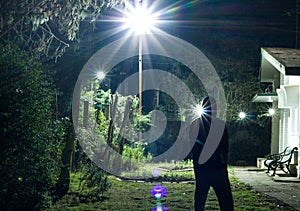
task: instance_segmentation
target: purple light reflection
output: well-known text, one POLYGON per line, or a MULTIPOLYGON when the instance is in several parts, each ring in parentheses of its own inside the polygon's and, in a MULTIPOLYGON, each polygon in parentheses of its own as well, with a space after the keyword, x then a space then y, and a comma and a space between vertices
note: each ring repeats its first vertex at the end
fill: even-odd
POLYGON ((160 185, 155 185, 151 190, 151 195, 156 198, 161 198, 166 196, 168 192, 166 188, 164 186, 160 185))
POLYGON ((152 208, 151 211, 169 211, 169 208, 165 206, 163 206, 159 208, 155 207, 152 208), (160 210, 160 208, 161 208, 161 209, 160 210))

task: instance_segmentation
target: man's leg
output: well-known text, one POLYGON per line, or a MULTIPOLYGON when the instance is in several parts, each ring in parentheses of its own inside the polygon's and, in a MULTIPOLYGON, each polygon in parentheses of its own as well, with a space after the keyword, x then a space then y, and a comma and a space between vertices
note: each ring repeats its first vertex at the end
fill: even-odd
POLYGON ((206 199, 207 199, 207 195, 210 187, 210 184, 207 178, 203 172, 200 172, 196 170, 195 173, 196 181, 196 185, 194 199, 194 205, 195 211, 204 211, 206 199))
POLYGON ((219 202, 220 210, 223 211, 232 211, 234 210, 233 199, 230 184, 229 180, 228 175, 227 169, 223 169, 218 172, 220 173, 215 174, 214 182, 213 182, 212 186, 215 192, 219 202))

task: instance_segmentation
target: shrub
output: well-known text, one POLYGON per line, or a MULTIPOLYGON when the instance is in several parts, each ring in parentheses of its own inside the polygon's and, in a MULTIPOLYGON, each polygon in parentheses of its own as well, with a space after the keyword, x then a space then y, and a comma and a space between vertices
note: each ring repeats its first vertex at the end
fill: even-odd
POLYGON ((80 193, 84 196, 88 197, 92 199, 99 200, 99 199, 111 186, 111 185, 108 180, 108 178, 105 172, 94 164, 93 163, 89 163, 83 168, 83 172, 82 175, 80 179, 80 193))
POLYGON ((59 121, 54 124, 53 120, 53 105, 55 93, 52 84, 51 76, 45 72, 40 64, 36 62, 20 49, 10 44, 0 45, 0 99, 1 103, 0 114, 0 176, 1 180, 0 199, 0 207, 3 209, 30 209, 41 207, 43 203, 50 203, 51 195, 50 190, 55 182, 59 165, 59 153, 61 145, 61 141, 56 134, 60 131, 59 121))

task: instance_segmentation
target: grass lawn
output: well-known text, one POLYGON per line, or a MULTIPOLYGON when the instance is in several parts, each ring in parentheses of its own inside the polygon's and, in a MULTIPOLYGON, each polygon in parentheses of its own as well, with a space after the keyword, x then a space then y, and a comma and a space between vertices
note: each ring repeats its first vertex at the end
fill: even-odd
MULTIPOLYGON (((161 184, 168 189, 168 194, 162 201, 163 204, 169 207, 170 211, 176 211, 193 210, 193 206, 194 182, 143 182, 121 181, 114 176, 110 176, 109 179, 112 185, 108 192, 104 195, 96 199, 78 194, 78 175, 74 174, 72 177, 70 192, 63 199, 58 202, 48 210, 103 210, 116 211, 120 210, 141 211, 151 210, 151 208, 155 206, 155 200, 150 193, 151 188, 156 184, 161 184)), ((234 201, 235 210, 250 210, 254 211, 271 210, 293 210, 292 208, 273 198, 257 193, 248 186, 236 180, 234 176, 230 172, 230 177, 234 201)), ((206 210, 219 210, 217 199, 212 189, 210 190, 206 204, 206 210)), ((185 178, 185 180, 193 180, 193 171, 183 171, 183 172, 169 173, 171 172, 165 173, 164 179, 170 176, 173 178, 185 178)))

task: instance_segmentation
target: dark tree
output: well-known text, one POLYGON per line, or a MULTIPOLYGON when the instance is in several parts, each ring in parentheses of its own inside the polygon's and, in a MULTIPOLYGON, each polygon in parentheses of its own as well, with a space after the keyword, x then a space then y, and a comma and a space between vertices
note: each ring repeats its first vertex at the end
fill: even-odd
POLYGON ((60 123, 52 121, 54 114, 55 90, 51 82, 51 76, 43 71, 42 65, 36 62, 25 53, 17 47, 11 44, 4 45, 0 45, 0 99, 1 103, 0 112, 0 174, 1 180, 0 199, 0 208, 9 210, 18 208, 29 209, 40 207, 42 203, 48 201, 51 195, 50 191, 58 174, 59 169, 57 163, 60 163, 60 152, 62 148, 61 141, 59 137, 60 123))

